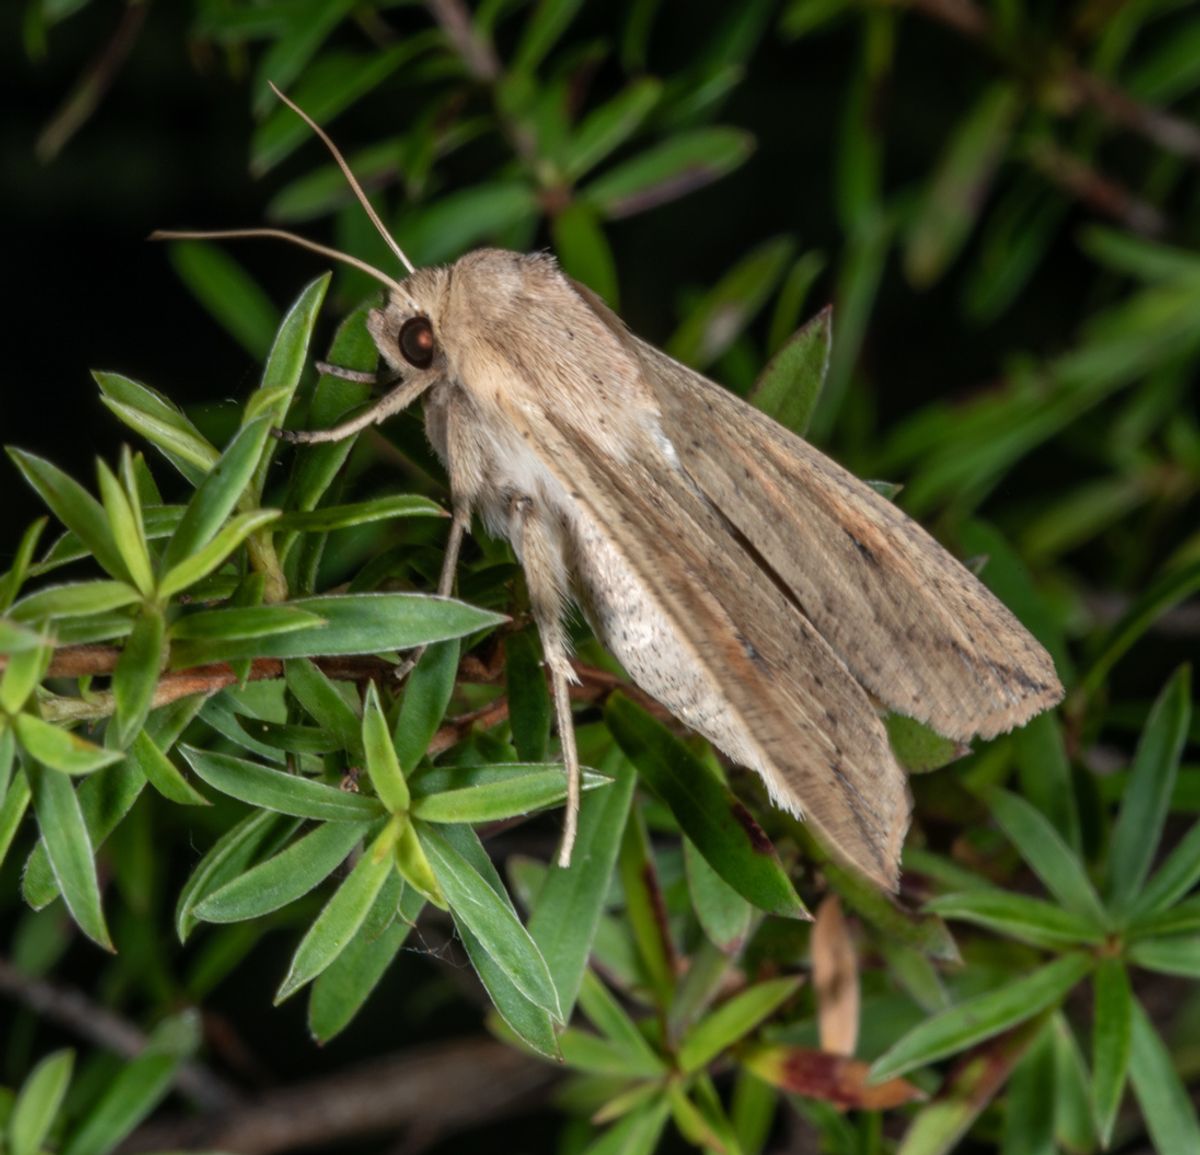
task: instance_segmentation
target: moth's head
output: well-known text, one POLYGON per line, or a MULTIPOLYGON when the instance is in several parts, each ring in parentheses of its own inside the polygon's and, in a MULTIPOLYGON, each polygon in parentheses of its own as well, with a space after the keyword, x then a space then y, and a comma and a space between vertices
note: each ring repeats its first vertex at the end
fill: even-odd
POLYGON ((385 304, 368 313, 367 328, 380 354, 390 367, 409 380, 418 375, 436 379, 446 375, 446 352, 442 337, 450 270, 443 267, 417 269, 398 286, 390 291, 385 304))

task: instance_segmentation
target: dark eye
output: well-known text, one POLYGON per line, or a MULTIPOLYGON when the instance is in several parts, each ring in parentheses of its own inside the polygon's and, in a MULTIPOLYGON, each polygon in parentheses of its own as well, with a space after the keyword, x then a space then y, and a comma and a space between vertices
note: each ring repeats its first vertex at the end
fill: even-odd
POLYGON ((399 332, 398 343, 401 354, 413 366, 422 369, 427 368, 432 364, 435 348, 435 342, 432 327, 428 318, 416 315, 405 322, 399 332))

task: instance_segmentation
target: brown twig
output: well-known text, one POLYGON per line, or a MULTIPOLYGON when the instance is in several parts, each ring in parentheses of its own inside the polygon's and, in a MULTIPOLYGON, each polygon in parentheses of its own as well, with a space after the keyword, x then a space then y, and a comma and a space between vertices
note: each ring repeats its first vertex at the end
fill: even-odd
MULTIPOLYGON (((1069 109, 1089 106, 1111 123, 1134 132, 1162 148, 1200 165, 1200 128, 1185 120, 1137 100, 1107 80, 1077 66, 1067 66, 1053 77, 1064 92, 1069 109)), ((971 0, 886 0, 916 12, 955 31, 973 41, 986 44, 993 38, 994 24, 989 14, 971 0)))
POLYGON ((504 1044, 484 1039, 470 1039, 423 1046, 334 1075, 265 1093, 252 1102, 215 1117, 170 1120, 145 1126, 120 1148, 121 1155, 160 1150, 218 1150, 254 1155, 342 1144, 356 1137, 384 1134, 404 1128, 416 1130, 422 1143, 527 1111, 541 1102, 546 1091, 559 1077, 555 1068, 504 1044))
POLYGON ((1156 207, 1136 196, 1120 183, 1102 174, 1078 157, 1044 139, 1029 145, 1026 154, 1031 165, 1049 181, 1099 214, 1110 217, 1133 232, 1152 237, 1162 236, 1166 229, 1166 220, 1156 207))
POLYGON ((501 66, 492 46, 477 35, 471 21, 470 13, 460 0, 428 0, 427 6, 473 78, 482 83, 491 85, 501 76, 501 66))
MULTIPOLYGON (((63 1027, 84 1039, 121 1057, 131 1059, 143 1052, 148 1044, 147 1036, 138 1028, 106 1008, 91 1001, 80 991, 25 974, 4 958, 0 956, 0 993, 29 1008, 38 1015, 63 1027)), ((224 1112, 233 1108, 240 1100, 238 1093, 212 1072, 194 1061, 180 1064, 175 1076, 175 1084, 179 1091, 205 1111, 224 1112)))
POLYGON ((35 146, 36 155, 45 164, 54 159, 70 139, 92 115, 109 89, 137 39, 150 6, 148 0, 130 0, 112 37, 82 75, 71 92, 40 134, 35 146))

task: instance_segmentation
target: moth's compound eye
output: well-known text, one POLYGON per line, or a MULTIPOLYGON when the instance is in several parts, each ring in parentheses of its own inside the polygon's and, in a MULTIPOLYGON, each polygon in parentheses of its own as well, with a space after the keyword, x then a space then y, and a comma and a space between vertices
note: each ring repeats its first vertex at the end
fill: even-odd
POLYGON ((401 354, 414 367, 424 369, 432 364, 435 348, 435 341, 432 326, 428 318, 416 315, 405 322, 399 332, 398 343, 401 354))

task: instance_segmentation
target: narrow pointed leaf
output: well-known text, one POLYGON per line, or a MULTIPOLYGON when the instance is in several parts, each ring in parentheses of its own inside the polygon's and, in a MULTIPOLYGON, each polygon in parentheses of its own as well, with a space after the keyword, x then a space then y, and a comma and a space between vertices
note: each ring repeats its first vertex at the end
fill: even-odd
POLYGON ((692 755, 667 729, 621 695, 613 695, 606 708, 606 718, 619 744, 650 786, 669 807, 685 833, 716 872, 740 894, 760 909, 786 917, 803 918, 808 915, 767 837, 709 767, 692 755))
POLYGON ((678 1050, 678 1061, 681 1069, 688 1073, 698 1071, 722 1052, 754 1030, 797 991, 803 980, 799 977, 767 980, 741 992, 722 1004, 700 1021, 684 1038, 678 1050))
POLYGON ((71 780, 58 772, 30 763, 27 772, 39 828, 54 876, 73 918, 84 933, 105 950, 114 950, 102 912, 99 886, 91 841, 71 780))
POLYGON ((1099 962, 1093 979, 1094 1005, 1092 1032, 1092 1098, 1097 1131, 1104 1146, 1108 1147, 1123 1094, 1131 1055, 1133 997, 1128 975, 1122 960, 1107 957, 1099 962))
POLYGON ((377 795, 386 809, 393 813, 404 813, 409 809, 410 795, 408 785, 400 765, 385 716, 380 703, 376 683, 371 683, 366 696, 362 725, 362 741, 369 775, 377 795))
POLYGON ((561 1022, 562 1015, 556 991, 544 959, 508 901, 503 900, 437 828, 422 824, 418 828, 419 838, 450 907, 473 932, 483 948, 524 996, 561 1022))
POLYGON ((924 1021, 894 1044, 872 1067, 872 1079, 881 1080, 902 1074, 960 1051, 1022 1023, 1059 1003, 1066 995, 1091 969, 1091 959, 1079 953, 1061 957, 1029 975, 997 990, 967 1000, 924 1021))
POLYGON ((1112 837, 1107 888, 1111 905, 1119 909, 1130 909, 1142 887, 1157 849, 1166 817, 1191 716, 1190 685, 1190 667, 1182 666, 1172 677, 1155 701, 1137 747, 1121 809, 1112 837))
POLYGON ((804 436, 821 394, 832 348, 832 309, 827 306, 798 330, 774 355, 761 372, 746 400, 799 436, 804 436))
POLYGON ((202 750, 184 745, 180 750, 199 777, 216 789, 251 805, 298 817, 324 821, 363 822, 384 816, 384 809, 376 799, 344 791, 330 785, 228 755, 202 750))
POLYGON ((69 775, 85 775, 117 761, 122 757, 120 751, 107 750, 90 742, 69 730, 46 722, 30 714, 20 714, 13 721, 17 737, 28 753, 39 762, 52 769, 69 775))
POLYGON ((341 865, 368 830, 369 823, 328 822, 320 825, 272 857, 259 863, 212 893, 194 908, 195 916, 203 921, 221 923, 242 921, 268 914, 309 893, 341 865))
POLYGON ((1140 1004, 1135 1001, 1132 1007, 1132 1045, 1129 1072, 1134 1091, 1139 1103, 1157 1155, 1190 1155, 1200 1149, 1200 1126, 1195 1107, 1156 1028, 1140 1004))
POLYGON ((103 506, 74 480, 49 461, 17 449, 9 448, 9 455, 23 475, 59 520, 80 538, 102 567, 118 580, 130 582, 130 575, 118 549, 103 506))
POLYGON ((26 1080, 14 1104, 8 1122, 9 1155, 38 1155, 54 1123, 69 1086, 74 1064, 74 1051, 61 1049, 41 1060, 26 1080))
POLYGON ((269 422, 266 417, 260 417, 239 429, 216 463, 212 467, 189 501, 184 514, 164 551, 160 571, 164 574, 208 545, 229 516, 248 485, 268 440, 269 422))
POLYGON ((282 1002, 326 969, 341 953, 363 925, 379 892, 394 870, 393 854, 397 830, 395 822, 390 822, 362 855, 352 871, 329 900, 299 945, 275 999, 276 1003, 282 1002))
POLYGON ((139 732, 126 753, 127 757, 136 763, 148 782, 164 797, 180 805, 209 806, 210 801, 191 786, 147 731, 143 729, 139 732))
POLYGON ((319 1043, 326 1043, 349 1025, 380 981, 412 930, 426 900, 418 892, 406 886, 398 875, 393 874, 384 884, 360 930, 332 964, 319 975, 312 985, 308 1011, 308 1029, 319 1043))
POLYGON ((171 597, 206 577, 225 561, 249 537, 277 519, 279 511, 272 509, 259 509, 233 516, 199 551, 185 557, 164 573, 159 583, 159 596, 165 598, 171 597))

